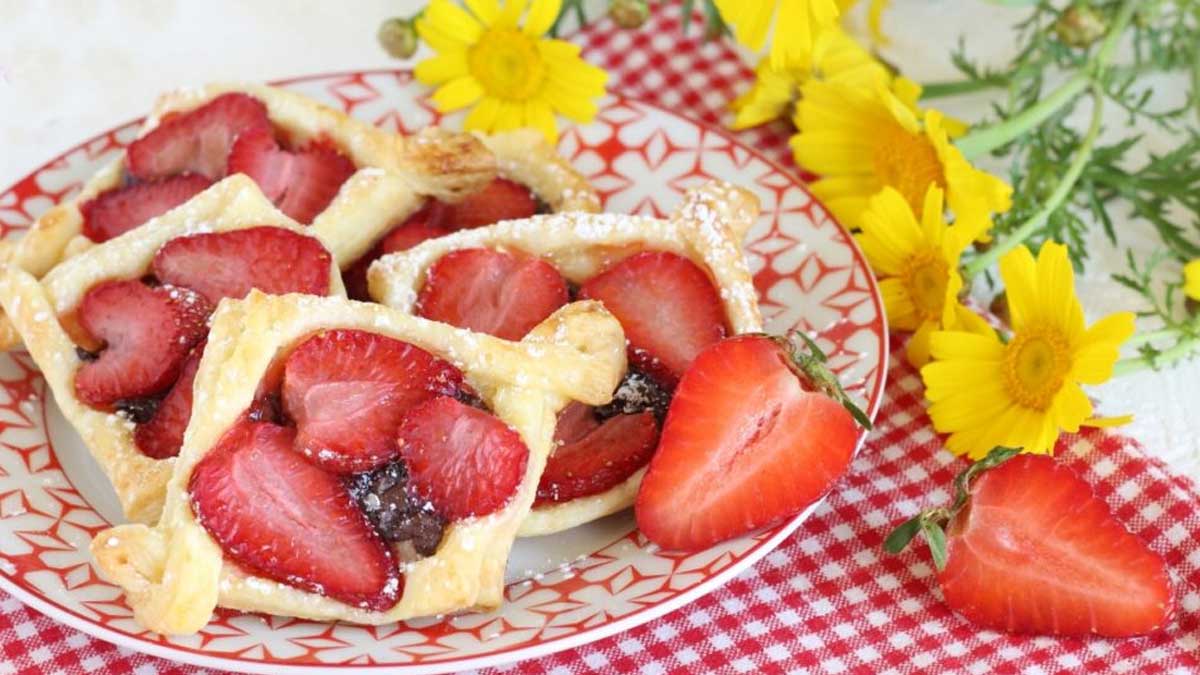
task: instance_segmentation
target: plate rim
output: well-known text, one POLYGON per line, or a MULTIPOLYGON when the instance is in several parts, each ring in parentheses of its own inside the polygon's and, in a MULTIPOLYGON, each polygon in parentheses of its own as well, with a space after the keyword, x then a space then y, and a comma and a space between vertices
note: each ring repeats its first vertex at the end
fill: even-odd
MULTIPOLYGON (((594 642, 654 620, 724 586, 732 578, 760 561, 824 504, 833 489, 755 545, 738 560, 694 586, 666 600, 642 608, 612 621, 565 636, 476 656, 452 658, 421 664, 299 664, 267 659, 246 659, 212 655, 197 649, 165 643, 152 638, 116 631, 21 587, 0 572, 0 587, 29 607, 61 623, 106 642, 171 661, 204 667, 268 675, 312 675, 332 670, 348 673, 378 673, 382 670, 413 675, 448 672, 459 669, 496 666, 544 656, 594 642)), ((692 118, 652 102, 610 91, 605 95, 620 103, 630 102, 678 118, 741 148, 776 171, 788 177, 825 211, 830 222, 844 232, 852 254, 866 271, 870 301, 875 305, 881 326, 879 341, 880 361, 875 373, 874 395, 868 401, 867 414, 873 423, 882 404, 890 355, 889 329, 877 280, 857 241, 794 171, 718 125, 692 118)), ((0 191, 0 195, 9 193, 79 149, 124 128, 144 121, 144 115, 116 125, 68 147, 0 191)), ((267 81, 268 86, 278 86, 367 75, 412 75, 412 68, 380 68, 312 73, 267 81)), ((868 429, 859 436, 852 458, 858 455, 870 434, 868 429)))

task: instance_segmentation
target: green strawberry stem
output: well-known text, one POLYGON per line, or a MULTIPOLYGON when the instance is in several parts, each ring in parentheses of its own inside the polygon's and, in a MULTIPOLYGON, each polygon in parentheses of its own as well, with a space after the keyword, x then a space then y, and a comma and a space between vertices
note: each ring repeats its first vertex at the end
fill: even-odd
POLYGON ((766 336, 776 342, 788 355, 791 369, 811 386, 843 406, 861 427, 869 431, 873 429, 872 420, 851 399, 846 393, 835 375, 826 365, 827 357, 814 340, 802 331, 791 330, 786 337, 766 336))

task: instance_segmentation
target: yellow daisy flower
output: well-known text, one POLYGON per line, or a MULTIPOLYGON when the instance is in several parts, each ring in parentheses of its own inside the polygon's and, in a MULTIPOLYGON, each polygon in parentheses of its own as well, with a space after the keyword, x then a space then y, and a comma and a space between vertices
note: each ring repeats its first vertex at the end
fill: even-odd
POLYGON ((1200 259, 1196 259, 1191 261, 1184 266, 1184 284, 1183 289, 1186 296, 1194 300, 1200 301, 1200 259))
POLYGON ((957 270, 961 254, 971 241, 970 233, 964 234, 959 226, 948 226, 943 218, 943 191, 931 183, 924 199, 923 216, 919 224, 911 207, 897 190, 889 186, 873 197, 862 219, 862 231, 857 236, 857 241, 879 279, 889 327, 904 331, 915 331, 906 348, 907 360, 918 368, 928 362, 931 335, 940 328, 989 333, 986 322, 960 304, 957 297, 964 284, 957 270))
POLYGON ((726 24, 731 27, 738 42, 757 52, 763 48, 774 19, 774 37, 771 42, 770 59, 772 66, 779 69, 808 61, 816 38, 824 31, 835 25, 839 12, 835 0, 715 0, 716 6, 726 24))
POLYGON ((1047 241, 1036 260, 1024 245, 1002 257, 999 267, 1006 289, 1013 336, 1006 344, 992 330, 985 335, 956 331, 934 332, 931 343, 932 362, 922 368, 931 419, 937 431, 950 434, 946 447, 953 452, 981 459, 995 446, 1021 447, 1027 452, 1049 454, 1061 431, 1077 432, 1081 425, 1100 426, 1128 420, 1094 418, 1092 404, 1078 385, 1102 383, 1111 377, 1121 344, 1134 333, 1134 314, 1127 312, 1114 313, 1086 328, 1082 308, 1074 290, 1073 272, 1065 245, 1047 241))
POLYGON ((737 114, 731 127, 738 130, 756 126, 789 114, 791 104, 798 98, 800 85, 811 79, 842 82, 852 86, 873 86, 877 82, 887 84, 891 79, 885 67, 840 28, 835 27, 821 33, 814 42, 811 60, 801 62, 791 67, 773 68, 769 58, 762 58, 756 69, 756 81, 748 92, 731 103, 731 107, 737 114))
POLYGON ((795 119, 799 132, 790 142, 798 165, 823 177, 811 185, 813 191, 847 228, 858 229, 869 199, 887 185, 897 189, 919 215, 928 186, 934 183, 946 191, 946 200, 958 223, 981 236, 991 227, 991 214, 1009 209, 1012 189, 1001 180, 973 167, 950 142, 950 136, 964 130, 961 125, 946 119, 938 110, 916 111, 917 86, 905 83, 901 89, 882 87, 860 88, 813 80, 803 85, 795 119))
MULTIPOLYGON (((889 4, 891 0, 871 0, 868 10, 868 26, 873 40, 880 44, 887 44, 888 41, 882 30, 882 14, 889 4)), ((853 6, 857 4, 858 0, 836 0, 840 11, 843 15, 853 6)))
POLYGON ((414 72, 420 82, 439 86, 431 98, 443 113, 475 105, 465 120, 466 130, 500 131, 532 126, 540 131, 552 142, 557 139, 556 113, 580 122, 589 122, 598 111, 595 99, 603 95, 607 73, 581 60, 579 45, 544 37, 561 10, 561 0, 506 0, 502 7, 497 0, 467 0, 467 10, 448 0, 432 0, 416 23, 418 33, 438 54, 419 63, 414 72))

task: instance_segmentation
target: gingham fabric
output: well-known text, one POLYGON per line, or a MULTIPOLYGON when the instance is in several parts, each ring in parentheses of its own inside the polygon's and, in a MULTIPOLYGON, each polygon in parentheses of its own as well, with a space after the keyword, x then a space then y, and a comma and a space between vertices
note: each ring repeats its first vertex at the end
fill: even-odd
MULTIPOLYGON (((717 591, 666 616, 614 637, 544 658, 484 671, 488 673, 679 672, 911 673, 1191 673, 1200 670, 1200 593, 1200 493, 1190 480, 1173 474, 1131 439, 1096 430, 1062 439, 1057 450, 1061 460, 1086 478, 1125 524, 1166 558, 1175 585, 1178 615, 1168 631, 1153 637, 1123 640, 1031 638, 978 630, 943 606, 928 555, 918 548, 894 557, 881 553, 881 542, 891 528, 923 507, 948 500, 951 479, 967 465, 944 451, 925 414, 919 377, 902 359, 894 359, 877 427, 843 481, 819 511, 773 553, 717 591)), ((604 19, 577 37, 587 59, 611 72, 610 88, 711 123, 721 122, 726 101, 749 85, 751 73, 728 46, 680 37, 677 12, 658 12, 640 31, 622 31, 604 19)), ((139 675, 209 672, 118 649, 47 619, 9 597, 0 597, 0 673, 135 673, 139 675)), ((787 162, 786 127, 744 131, 742 139, 787 162)), ((893 340, 893 354, 903 346, 893 340)))

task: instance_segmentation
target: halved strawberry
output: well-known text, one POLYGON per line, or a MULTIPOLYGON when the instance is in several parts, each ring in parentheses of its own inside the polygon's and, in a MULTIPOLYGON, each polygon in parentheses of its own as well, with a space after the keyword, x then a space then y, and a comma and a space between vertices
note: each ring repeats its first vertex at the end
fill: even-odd
POLYGON ((165 285, 152 288, 138 281, 109 281, 94 287, 84 296, 77 313, 80 327, 106 346, 96 360, 83 364, 76 373, 74 386, 78 399, 91 406, 107 410, 119 400, 157 396, 170 387, 178 377, 189 352, 207 333, 206 321, 211 308, 202 296, 186 288, 165 285))
POLYGON ((649 251, 633 255, 585 282, 580 289, 580 298, 600 300, 623 326, 628 342, 628 355, 632 364, 653 377, 667 388, 673 388, 688 366, 701 350, 724 337, 727 329, 724 309, 718 294, 707 274, 691 260, 673 253, 649 251))
POLYGON ((387 254, 409 249, 426 240, 444 236, 452 231, 443 223, 448 208, 441 202, 431 199, 423 207, 385 235, 374 247, 343 274, 344 282, 349 298, 370 301, 366 272, 374 261, 387 254))
POLYGON ((299 293, 327 295, 330 287, 331 256, 318 240, 283 228, 267 226, 221 232, 203 233, 173 239, 160 248, 153 260, 153 273, 162 282, 185 286, 202 294, 214 306, 223 298, 243 299, 253 287, 270 294, 299 293))
POLYGON ((265 129, 269 133, 271 126, 265 105, 253 97, 240 93, 229 93, 217 97, 206 104, 191 111, 170 117, 149 133, 129 146, 127 153, 129 173, 141 180, 150 181, 188 172, 216 180, 226 175, 227 161, 236 139, 250 129, 265 129))
POLYGON ((567 502, 577 498, 601 493, 623 482, 649 462, 657 445, 659 429, 652 412, 646 411, 633 414, 619 414, 601 422, 596 419, 592 408, 574 401, 560 414, 555 435, 556 446, 549 457, 538 486, 535 505, 567 502))
POLYGON ((330 147, 318 143, 297 151, 282 150, 270 128, 256 128, 239 135, 229 155, 228 170, 229 174, 242 173, 253 179, 264 193, 282 212, 301 223, 308 224, 330 204, 345 181, 356 171, 353 162, 330 147))
POLYGON ((470 229, 493 224, 505 220, 525 218, 536 214, 538 210, 538 200, 527 187, 503 178, 494 178, 489 184, 450 207, 447 223, 454 229, 470 229))
POLYGON ((1019 633, 1121 637, 1152 633, 1166 626, 1175 603, 1165 562, 1116 520, 1106 503, 1075 473, 1048 456, 1016 455, 1017 449, 998 448, 965 471, 956 482, 959 492, 953 505, 924 512, 895 530, 884 545, 892 553, 898 552, 919 532, 926 533, 946 604, 972 622, 987 628, 1019 633))
POLYGON ((163 459, 177 456, 181 448, 184 434, 191 416, 193 384, 206 343, 202 341, 193 348, 184 364, 177 380, 159 404, 149 420, 138 424, 134 433, 135 444, 144 455, 157 459, 163 459))
POLYGON ((638 525, 649 539, 666 549, 695 550, 786 520, 818 501, 847 470, 859 434, 845 397, 814 345, 814 355, 801 354, 793 343, 763 335, 744 335, 723 340, 702 351, 682 378, 670 406, 658 446, 640 488, 634 509, 638 525))
POLYGON ((570 300, 567 285, 555 267, 535 257, 522 257, 498 250, 477 248, 459 250, 446 254, 429 268, 415 305, 415 311, 419 316, 511 340, 519 340, 535 326, 570 300))
POLYGON ((404 580, 391 553, 346 489, 341 479, 312 465, 291 450, 295 430, 260 422, 241 421, 227 432, 193 470, 189 483, 190 502, 197 518, 230 559, 254 573, 358 607, 379 611, 393 607, 402 593, 404 580))
POLYGON ((490 514, 502 508, 515 494, 525 473, 530 451, 515 430, 488 412, 466 405, 451 397, 443 396, 431 400, 413 409, 405 416, 398 434, 401 455, 408 469, 412 487, 418 496, 429 500, 437 512, 451 521, 490 514))
POLYGON ((212 184, 208 178, 195 174, 182 174, 147 183, 140 183, 106 191, 83 203, 80 208, 83 218, 82 233, 94 242, 101 243, 137 227, 185 202, 212 184))
POLYGON ((283 407, 297 426, 296 449, 322 468, 341 473, 368 471, 387 463, 398 455, 396 432, 405 414, 414 407, 438 395, 454 396, 466 388, 462 372, 449 363, 411 344, 365 331, 345 329, 320 332, 295 348, 285 361, 282 388, 283 407))

